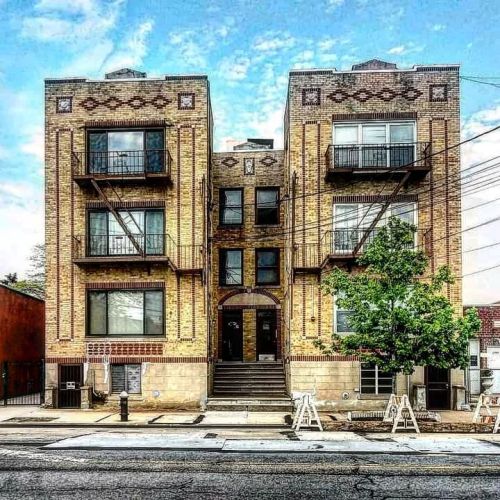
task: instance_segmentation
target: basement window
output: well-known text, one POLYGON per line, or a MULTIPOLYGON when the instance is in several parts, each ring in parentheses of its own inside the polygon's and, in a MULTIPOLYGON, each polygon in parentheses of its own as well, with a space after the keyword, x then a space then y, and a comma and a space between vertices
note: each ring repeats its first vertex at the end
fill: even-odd
POLYGON ((390 395, 393 391, 393 375, 390 373, 381 371, 378 366, 365 363, 361 363, 361 395, 390 395))
POLYGON ((141 364, 111 364, 111 393, 118 394, 125 390, 129 394, 141 394, 141 364))

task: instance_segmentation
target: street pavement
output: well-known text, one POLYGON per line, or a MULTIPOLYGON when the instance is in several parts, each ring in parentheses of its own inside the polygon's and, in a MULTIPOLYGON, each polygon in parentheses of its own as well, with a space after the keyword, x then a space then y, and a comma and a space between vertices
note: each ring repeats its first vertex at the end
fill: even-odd
POLYGON ((277 498, 324 499, 341 498, 402 499, 429 498, 433 499, 498 498, 500 493, 500 460, 498 440, 483 439, 467 436, 417 436, 360 435, 349 433, 327 433, 320 445, 335 446, 345 443, 343 451, 322 448, 294 450, 289 446, 317 444, 317 432, 301 432, 273 429, 195 429, 191 430, 167 429, 116 429, 28 428, 0 428, 0 498, 24 499, 39 498, 99 498, 246 499, 277 498), (70 449, 53 446, 73 444, 79 439, 82 445, 99 442, 105 445, 121 443, 119 448, 70 449), (211 443, 204 448, 194 446, 183 449, 154 449, 150 445, 189 442, 197 446, 202 441, 211 443), (403 454, 384 447, 393 442, 406 449, 403 454), (459 454, 455 447, 461 439, 462 443, 459 454), (433 449, 427 449, 432 442, 437 442, 433 449))

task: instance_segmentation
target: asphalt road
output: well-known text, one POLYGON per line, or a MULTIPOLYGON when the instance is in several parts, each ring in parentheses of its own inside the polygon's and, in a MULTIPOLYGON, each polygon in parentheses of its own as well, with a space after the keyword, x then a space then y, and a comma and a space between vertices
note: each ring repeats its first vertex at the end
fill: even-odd
POLYGON ((359 455, 311 454, 228 453, 189 451, 183 452, 136 450, 43 450, 42 445, 70 436, 89 433, 83 429, 53 429, 49 430, 27 429, 23 431, 0 431, 0 498, 69 498, 73 499, 88 498, 124 499, 129 498, 215 499, 231 498, 238 499, 283 498, 318 499, 348 498, 391 499, 426 498, 446 499, 473 498, 498 498, 500 494, 500 456, 460 456, 363 454, 359 455))

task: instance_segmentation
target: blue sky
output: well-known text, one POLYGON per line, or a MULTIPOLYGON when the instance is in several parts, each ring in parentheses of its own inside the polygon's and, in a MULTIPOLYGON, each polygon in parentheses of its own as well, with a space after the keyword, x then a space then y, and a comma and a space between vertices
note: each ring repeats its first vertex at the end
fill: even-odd
MULTIPOLYGON (((206 73, 210 78, 216 130, 216 149, 223 149, 227 138, 243 139, 249 136, 270 136, 281 146, 281 126, 288 72, 290 68, 319 67, 349 68, 353 63, 377 57, 405 67, 420 63, 461 63, 463 75, 500 76, 498 57, 500 50, 500 14, 497 1, 461 0, 406 1, 382 0, 298 0, 284 1, 216 0, 209 2, 150 0, 42 0, 34 1, 0 0, 0 114, 0 242, 0 274, 11 271, 25 272, 30 246, 43 239, 43 78, 50 76, 79 76, 102 77, 106 71, 128 66, 145 71, 151 76, 172 73, 206 73)), ((462 117, 465 134, 471 135, 500 122, 500 89, 467 82, 462 83, 462 117)), ((500 300, 500 290, 494 288, 500 277, 499 271, 468 278, 465 293, 467 301, 500 300)), ((463 165, 492 156, 499 147, 499 137, 490 137, 463 150, 463 165)), ((488 251, 468 254, 465 261, 466 272, 500 263, 499 246, 488 251)), ((471 248, 500 239, 500 224, 464 234, 464 246, 471 248)), ((492 203, 485 212, 470 210, 464 217, 464 226, 475 224, 500 212, 500 204, 492 203)), ((499 195, 494 189, 464 200, 465 207, 499 195)))

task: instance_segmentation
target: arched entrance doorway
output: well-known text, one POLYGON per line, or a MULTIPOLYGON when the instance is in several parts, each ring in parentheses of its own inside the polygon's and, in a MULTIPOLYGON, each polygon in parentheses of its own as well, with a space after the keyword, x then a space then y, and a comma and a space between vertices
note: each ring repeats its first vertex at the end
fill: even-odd
POLYGON ((252 289, 234 290, 221 299, 218 308, 218 328, 217 357, 218 361, 240 361, 244 362, 267 361, 273 361, 281 359, 281 307, 278 299, 272 294, 264 290, 252 289))

